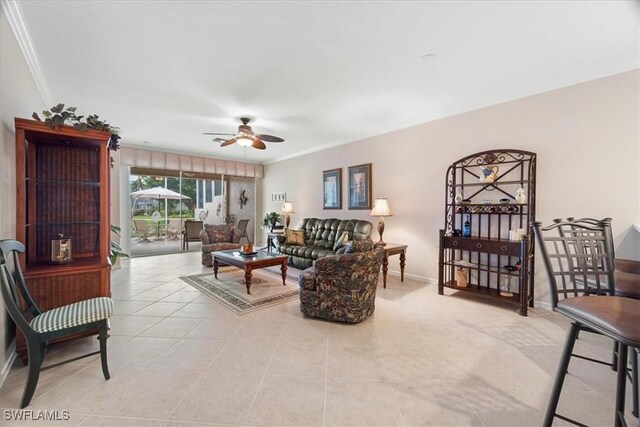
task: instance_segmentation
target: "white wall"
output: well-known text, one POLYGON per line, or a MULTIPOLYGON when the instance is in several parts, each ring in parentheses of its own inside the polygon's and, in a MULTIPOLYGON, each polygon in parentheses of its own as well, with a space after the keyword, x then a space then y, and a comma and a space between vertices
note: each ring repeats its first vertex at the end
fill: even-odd
POLYGON ((247 227, 247 236, 250 242, 254 242, 254 233, 256 220, 255 216, 256 208, 256 190, 255 192, 256 183, 255 179, 230 176, 224 176, 228 181, 228 212, 235 216, 235 226, 242 219, 249 219, 250 221, 247 227), (239 197, 242 190, 244 190, 248 202, 240 209, 239 197))
MULTIPOLYGON (((29 118, 33 111, 39 111, 47 107, 37 88, 3 11, 0 11, 0 119, 2 128, 0 132, 0 239, 15 239, 16 233, 15 152, 15 136, 14 117, 29 118)), ((2 379, 2 370, 10 356, 8 352, 14 343, 14 328, 3 307, 0 311, 0 386, 2 379)), ((5 306, 0 302, 0 308, 5 306)))
MULTIPOLYGON (((348 184, 347 167, 373 162, 373 197, 388 197, 394 216, 386 219, 385 242, 408 243, 407 273, 430 279, 437 279, 438 230, 444 226, 445 173, 448 165, 469 154, 493 148, 512 148, 532 151, 538 154, 537 183, 537 219, 547 224, 556 217, 612 217, 618 257, 640 258, 640 238, 632 224, 640 224, 639 71, 635 70, 581 84, 450 117, 291 159, 267 165, 262 185, 261 217, 267 211, 280 209, 271 202, 271 192, 286 191, 297 212, 291 223, 295 225, 304 217, 361 218, 377 223, 367 211, 347 210, 348 184), (343 167, 343 209, 322 211, 322 171, 343 167)), ((542 264, 537 262, 536 294, 545 300, 547 285, 543 275, 542 264)), ((397 268, 393 259, 390 268, 397 268)), ((373 238, 378 239, 374 226, 373 238)))

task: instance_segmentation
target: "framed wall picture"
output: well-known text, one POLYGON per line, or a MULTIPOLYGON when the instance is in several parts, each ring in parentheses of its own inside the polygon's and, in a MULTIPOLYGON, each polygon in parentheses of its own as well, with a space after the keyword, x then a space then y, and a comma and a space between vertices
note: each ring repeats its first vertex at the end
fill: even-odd
POLYGON ((348 168, 349 182, 349 204, 348 209, 372 209, 372 163, 367 164, 353 166, 348 168))
POLYGON ((342 209, 342 168, 323 171, 323 209, 342 209))
POLYGON ((286 192, 276 192, 272 193, 272 202, 285 202, 286 200, 286 192))

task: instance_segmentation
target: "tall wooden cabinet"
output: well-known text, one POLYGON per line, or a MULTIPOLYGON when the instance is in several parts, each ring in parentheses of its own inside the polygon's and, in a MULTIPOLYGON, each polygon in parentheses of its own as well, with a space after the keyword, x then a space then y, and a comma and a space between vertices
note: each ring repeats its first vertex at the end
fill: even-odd
MULTIPOLYGON (((29 290, 40 309, 47 310, 89 298, 110 295, 110 267, 108 263, 108 253, 110 244, 109 191, 110 164, 108 151, 109 133, 95 130, 80 131, 68 126, 63 126, 58 130, 51 129, 42 122, 16 118, 16 167, 17 205, 16 212, 16 239, 24 243, 26 251, 21 257, 21 267, 29 290), (72 261, 65 264, 55 264, 51 262, 52 240, 60 234, 71 238, 72 261)), ((21 358, 26 361, 26 344, 22 334, 17 332, 17 350, 21 358)))
POLYGON ((495 297, 506 303, 518 307, 519 314, 526 316, 528 306, 533 307, 534 243, 529 225, 535 220, 536 153, 526 151, 501 149, 476 153, 454 162, 447 170, 445 190, 445 228, 440 231, 439 272, 438 294, 444 294, 444 288, 473 292, 495 297), (519 228, 522 232, 522 239, 517 236, 519 228))

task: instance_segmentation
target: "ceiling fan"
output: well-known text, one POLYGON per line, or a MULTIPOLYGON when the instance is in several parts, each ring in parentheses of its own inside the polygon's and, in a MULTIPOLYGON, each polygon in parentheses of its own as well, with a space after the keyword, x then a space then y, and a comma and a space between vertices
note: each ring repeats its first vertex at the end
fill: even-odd
POLYGON ((255 134, 252 129, 248 124, 251 119, 249 118, 243 117, 239 119, 242 123, 238 128, 238 132, 235 134, 221 133, 215 133, 205 132, 204 135, 208 135, 231 136, 231 139, 215 138, 214 141, 222 141, 221 148, 236 143, 244 147, 250 146, 257 149, 264 150, 266 146, 263 141, 276 143, 285 141, 282 138, 271 135, 263 134, 255 134))

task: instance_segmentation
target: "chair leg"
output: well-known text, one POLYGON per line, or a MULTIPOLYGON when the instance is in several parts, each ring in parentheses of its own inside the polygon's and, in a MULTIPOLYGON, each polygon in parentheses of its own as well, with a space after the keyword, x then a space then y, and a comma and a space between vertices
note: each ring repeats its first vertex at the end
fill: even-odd
POLYGON ((567 335, 563 351, 558 367, 551 394, 543 422, 543 426, 548 427, 552 425, 556 412, 561 392, 575 343, 579 330, 579 325, 574 322, 571 325, 567 335))
POLYGON ((611 368, 613 371, 617 371, 617 360, 619 349, 619 347, 618 342, 614 341, 613 346, 613 352, 611 368))
POLYGON ((98 324, 99 337, 101 362, 103 374, 106 380, 110 380, 110 374, 108 369, 107 358, 107 339, 108 337, 107 322, 103 321, 98 324))
POLYGON ((638 382, 638 367, 639 349, 631 349, 632 367, 632 383, 633 403, 632 401, 633 407, 632 414, 637 418, 639 418, 639 391, 640 385, 638 382))
POLYGON ((614 427, 621 427, 626 424, 624 420, 625 400, 625 393, 627 378, 627 365, 628 347, 620 342, 618 348, 618 361, 617 380, 616 389, 615 412, 615 416, 614 427))
POLYGON ((45 350, 45 345, 41 343, 35 343, 35 342, 28 346, 28 350, 29 370, 27 382, 23 394, 20 407, 22 409, 29 405, 35 391, 39 378, 45 350))

